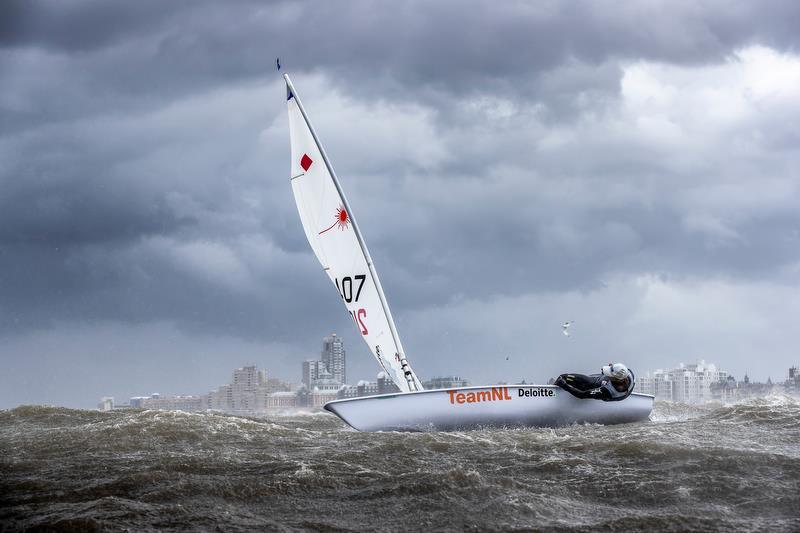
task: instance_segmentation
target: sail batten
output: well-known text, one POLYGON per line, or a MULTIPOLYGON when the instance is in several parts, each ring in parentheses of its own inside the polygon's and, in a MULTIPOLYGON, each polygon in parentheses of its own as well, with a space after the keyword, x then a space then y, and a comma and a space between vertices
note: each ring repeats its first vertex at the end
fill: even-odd
POLYGON ((337 289, 357 328, 381 367, 402 392, 422 390, 422 386, 407 361, 377 274, 363 238, 340 184, 319 140, 311 125, 289 77, 285 74, 289 115, 292 162, 290 182, 306 236, 315 255, 337 289))

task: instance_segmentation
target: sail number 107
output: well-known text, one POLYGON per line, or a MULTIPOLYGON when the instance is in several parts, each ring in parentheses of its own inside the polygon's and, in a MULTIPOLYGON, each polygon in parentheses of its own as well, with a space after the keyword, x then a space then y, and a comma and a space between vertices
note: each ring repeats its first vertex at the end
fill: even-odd
POLYGON ((335 279, 336 286, 339 291, 340 295, 345 302, 350 303, 354 301, 357 302, 361 293, 366 277, 366 275, 355 275, 354 277, 346 276, 341 279, 341 284, 338 278, 335 279), (355 295, 353 294, 353 277, 358 283, 355 295))
MULTIPOLYGON (((339 278, 335 278, 335 283, 338 291, 344 302, 349 303, 358 302, 362 289, 366 279, 366 275, 361 274, 352 277, 348 276, 343 277, 340 282, 339 278)), ((356 310, 349 310, 351 316, 362 334, 367 336, 368 330, 364 322, 367 315, 365 308, 360 308, 356 310)))

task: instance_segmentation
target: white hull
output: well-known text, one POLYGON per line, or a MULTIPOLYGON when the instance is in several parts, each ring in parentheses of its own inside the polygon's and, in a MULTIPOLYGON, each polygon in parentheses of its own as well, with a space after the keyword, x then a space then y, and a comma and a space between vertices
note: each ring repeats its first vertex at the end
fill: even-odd
POLYGON ((354 428, 361 431, 416 431, 473 429, 487 427, 551 427, 582 423, 615 424, 648 420, 653 406, 654 396, 634 393, 624 400, 611 402, 589 399, 578 399, 555 385, 497 385, 389 394, 332 401, 323 406, 354 428))

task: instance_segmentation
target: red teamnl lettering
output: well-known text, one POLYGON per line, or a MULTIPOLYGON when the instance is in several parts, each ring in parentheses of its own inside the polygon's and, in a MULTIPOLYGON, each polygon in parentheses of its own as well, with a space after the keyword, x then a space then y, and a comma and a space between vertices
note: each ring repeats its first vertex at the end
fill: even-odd
POLYGON ((473 391, 464 393, 453 390, 448 391, 450 403, 455 404, 476 403, 481 402, 512 400, 507 387, 492 387, 490 391, 473 391))

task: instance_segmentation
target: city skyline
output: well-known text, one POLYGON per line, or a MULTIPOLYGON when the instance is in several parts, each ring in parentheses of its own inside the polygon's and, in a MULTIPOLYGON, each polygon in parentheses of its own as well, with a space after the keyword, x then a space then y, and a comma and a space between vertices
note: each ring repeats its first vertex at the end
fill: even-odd
MULTIPOLYGON (((96 408, 101 411, 130 408, 198 412, 212 410, 256 415, 299 408, 320 408, 326 403, 333 400, 399 392, 399 390, 383 372, 378 373, 376 381, 359 380, 357 384, 341 383, 331 378, 329 371, 317 379, 306 380, 307 362, 322 363, 318 360, 303 362, 303 382, 299 385, 276 378, 268 378, 266 370, 251 365, 233 369, 231 382, 204 394, 174 395, 155 393, 148 396, 131 397, 128 403, 117 403, 114 396, 102 396, 96 408)), ((681 364, 674 368, 648 371, 638 378, 635 392, 654 395, 656 400, 689 404, 701 404, 709 402, 733 402, 767 396, 774 393, 800 396, 800 368, 794 366, 787 369, 787 379, 763 383, 750 380, 748 374, 739 380, 714 364, 700 361, 693 364, 681 364)), ((426 390, 467 388, 472 384, 461 376, 436 376, 423 382, 426 390)), ((517 384, 528 384, 523 378, 517 384)))
MULTIPOLYGON (((212 379, 213 385, 195 384, 189 381, 179 386, 170 383, 174 374, 142 376, 146 383, 149 379, 154 386, 126 383, 121 389, 121 393, 105 388, 100 385, 97 390, 98 394, 77 405, 64 405, 69 407, 92 408, 96 406, 98 397, 127 398, 135 398, 145 394, 152 394, 170 397, 192 397, 219 389, 218 377, 212 379)), ((342 363, 349 361, 343 356, 347 350, 344 346, 344 337, 335 332, 323 336, 321 340, 323 348, 316 359, 301 360, 293 372, 275 372, 269 361, 262 357, 240 362, 238 368, 255 367, 267 372, 269 378, 279 380, 295 386, 308 383, 304 379, 306 364, 317 363, 327 372, 322 376, 323 380, 339 383, 328 370, 322 359, 326 349, 334 339, 341 344, 342 363)), ((637 392, 653 393, 650 389, 645 389, 640 380, 650 374, 668 372, 662 369, 690 367, 697 364, 704 365, 705 361, 701 359, 689 361, 676 358, 669 361, 664 361, 650 368, 634 369, 637 373, 637 392)), ((748 376, 753 382, 765 382, 769 379, 781 384, 796 365, 789 368, 764 369, 764 378, 746 371, 740 375, 724 372, 739 381, 748 376)), ((529 376, 510 375, 506 378, 502 378, 494 383, 547 383, 552 376, 539 379, 529 376)), ((444 379, 449 380, 457 373, 457 368, 434 375, 420 375, 427 387, 433 382, 444 379)), ((383 372, 373 364, 371 376, 369 370, 350 383, 341 383, 352 386, 361 381, 373 382, 383 372)), ((472 376, 467 376, 465 383, 478 384, 472 376)), ((228 375, 231 367, 225 367, 220 375, 228 375)), ((586 373, 594 373, 593 369, 582 369, 586 373)), ((364 354, 368 361, 372 362, 371 355, 364 354)), ((343 368, 345 375, 352 371, 343 368)), ((17 405, 7 405, 0 408, 9 408, 17 405)), ((356 341, 361 341, 354 335, 356 341)), ((313 354, 313 349, 308 350, 313 354)))
MULTIPOLYGON (((331 400, 397 392, 398 388, 384 372, 378 372, 375 381, 359 380, 357 384, 351 384, 346 381, 346 352, 342 338, 334 332, 322 339, 321 359, 303 361, 300 385, 269 375, 266 370, 253 365, 247 365, 233 369, 231 381, 203 394, 169 394, 153 393, 148 396, 132 396, 127 404, 115 403, 115 396, 102 396, 97 406, 100 411, 131 408, 194 411, 218 410, 228 412, 257 414, 276 409, 320 407, 331 400)), ((466 387, 470 385, 469 381, 457 376, 439 376, 423 383, 427 389, 466 387)))
MULTIPOLYGON (((176 409, 192 411, 211 409, 255 413, 267 411, 274 408, 319 407, 329 400, 393 392, 399 389, 381 372, 376 373, 376 381, 360 380, 355 384, 346 382, 347 362, 345 345, 342 337, 334 332, 322 338, 321 359, 309 359, 302 362, 299 382, 274 375, 266 369, 251 364, 234 369, 231 382, 217 387, 207 393, 173 394, 153 393, 149 396, 135 396, 130 398, 129 406, 154 409, 176 409)), ((773 390, 773 381, 768 377, 766 384, 751 381, 747 374, 740 380, 715 364, 700 360, 689 364, 682 362, 671 368, 664 366, 637 373, 635 392, 655 395, 657 399, 686 403, 701 403, 713 400, 728 401, 766 394, 773 390)), ((472 384, 469 380, 452 374, 445 376, 433 376, 422 381, 426 389, 434 389, 467 387, 472 384)), ((785 391, 796 394, 800 384, 800 374, 796 365, 786 370, 785 391)), ((113 409, 115 396, 103 396, 98 405, 99 410, 113 409)), ((531 383, 524 378, 499 383, 531 383)), ((785 382, 779 378, 775 381, 780 384, 785 382)), ((779 384, 777 391, 783 390, 779 384)))
MULTIPOLYGON (((90 398, 88 393, 85 400, 79 404, 57 404, 69 407, 92 408, 96 406, 98 397, 133 398, 146 394, 153 394, 172 397, 195 396, 209 390, 219 389, 218 377, 230 374, 230 367, 221 367, 221 374, 204 383, 194 383, 187 381, 178 386, 170 382, 175 374, 142 376, 145 385, 134 383, 126 383, 123 387, 112 390, 98 386, 96 395, 90 398), (149 388, 146 382, 149 380, 153 383, 149 388), (123 391, 115 393, 116 389, 123 391)), ((267 357, 253 358, 239 363, 238 368, 252 366, 263 369, 272 378, 296 385, 305 383, 303 376, 305 364, 312 362, 324 364, 319 355, 317 359, 305 359, 298 362, 299 371, 275 372, 267 357)), ((777 383, 782 383, 788 376, 786 367, 762 370, 764 377, 747 371, 741 374, 727 373, 739 381, 747 375, 755 382, 765 382, 770 378, 777 383)), ((687 361, 676 358, 668 361, 664 361, 650 368, 637 369, 637 381, 648 374, 668 368, 676 368, 699 363, 704 364, 704 360, 687 361)), ((374 363, 367 352, 363 356, 370 364, 372 374, 368 369, 351 383, 344 383, 351 385, 363 380, 373 382, 383 372, 374 363)), ((552 376, 537 379, 530 376, 508 375, 494 383, 518 383, 524 381, 530 383, 547 383, 552 376)), ((422 375, 420 379, 429 383, 460 372, 454 368, 449 372, 445 371, 436 375, 422 375)), ((335 332, 322 336, 323 351, 317 353, 323 354, 332 337, 343 343, 344 337, 335 332)), ((644 390, 640 383, 636 391, 652 393, 649 389, 644 390)), ((478 384, 472 376, 467 376, 466 382, 478 384)), ((587 373, 594 373, 593 369, 588 368, 577 370, 587 373)), ((5 405, 0 408, 11 408, 25 403, 5 405)), ((332 379, 333 375, 329 374, 323 378, 332 379)), ((354 334, 354 341, 361 342, 354 334)), ((309 353, 313 353, 313 349, 309 348, 309 353)), ((342 347, 342 354, 347 350, 342 347)), ((345 369, 345 374, 352 371, 345 369)), ((41 402, 48 405, 52 402, 41 402)), ((564 371, 576 371, 572 369, 564 371)))

